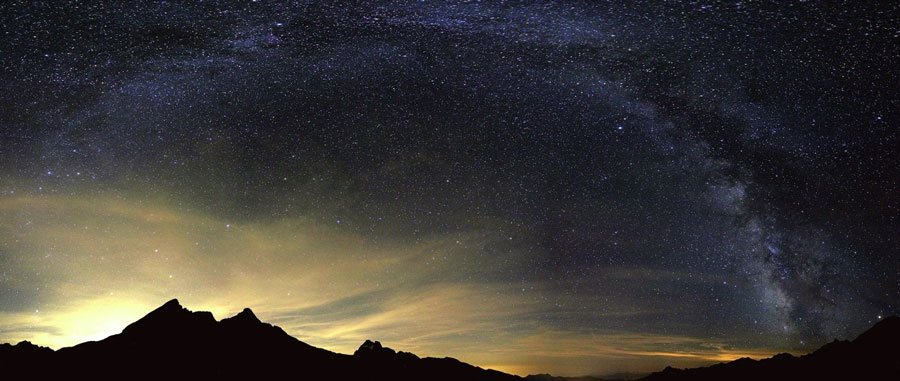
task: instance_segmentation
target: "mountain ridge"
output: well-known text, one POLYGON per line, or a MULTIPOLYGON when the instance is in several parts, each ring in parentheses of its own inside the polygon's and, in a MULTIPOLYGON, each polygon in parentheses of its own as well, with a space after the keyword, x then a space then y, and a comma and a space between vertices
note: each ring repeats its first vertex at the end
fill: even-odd
MULTIPOLYGON (((126 327, 119 333, 97 341, 92 341, 54 350, 24 341, 14 345, 0 343, 0 365, 13 374, 37 371, 40 376, 61 377, 77 374, 99 379, 124 378, 155 379, 175 374, 186 377, 222 377, 227 379, 251 377, 274 377, 300 371, 299 379, 361 379, 365 378, 386 379, 581 381, 600 381, 606 379, 592 376, 562 377, 540 374, 521 377, 490 369, 485 369, 450 358, 419 357, 412 353, 393 350, 377 341, 367 340, 351 355, 333 352, 312 346, 291 336, 279 327, 262 321, 248 307, 233 316, 216 321, 211 312, 187 310, 177 299, 172 299, 126 327), (136 369, 142 370, 139 375, 133 374, 136 369)), ((669 367, 640 379, 649 381, 777 378, 782 379, 834 377, 854 378, 865 376, 900 375, 897 344, 900 340, 900 317, 886 317, 853 340, 835 340, 808 354, 798 357, 785 353, 759 360, 745 358, 700 368, 680 369, 669 367)))
POLYGON ((0 364, 4 365, 4 371, 33 375, 36 368, 41 376, 54 378, 74 374, 89 375, 95 379, 134 378, 133 371, 141 368, 140 379, 156 379, 176 374, 180 377, 200 377, 245 378, 276 377, 301 371, 300 379, 325 379, 463 379, 497 381, 522 379, 517 376, 471 365, 452 358, 420 358, 413 354, 384 347, 377 341, 366 340, 353 355, 337 353, 309 345, 289 335, 279 327, 262 321, 248 307, 233 316, 216 321, 211 312, 187 310, 177 299, 172 299, 125 327, 122 332, 97 341, 92 341, 54 350, 24 341, 14 345, 0 344, 0 364))
POLYGON ((900 377, 900 317, 888 316, 852 340, 835 340, 808 354, 797 356, 786 353, 781 353, 769 358, 758 360, 743 358, 725 363, 721 363, 699 368, 681 369, 670 367, 641 379, 647 381, 706 380, 730 379, 735 380, 782 379, 876 379, 888 376, 900 377))

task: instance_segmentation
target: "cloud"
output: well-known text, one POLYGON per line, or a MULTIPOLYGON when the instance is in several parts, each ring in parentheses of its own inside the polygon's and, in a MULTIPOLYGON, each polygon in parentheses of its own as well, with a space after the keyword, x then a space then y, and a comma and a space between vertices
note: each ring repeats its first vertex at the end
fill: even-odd
MULTIPOLYGON (((543 301, 551 297, 575 307, 578 302, 541 284, 527 293, 514 283, 492 280, 498 275, 466 264, 481 263, 482 251, 494 244, 490 234, 480 232, 409 242, 368 239, 356 233, 300 217, 261 221, 231 221, 162 200, 134 198, 121 194, 48 195, 16 195, 0 198, 0 231, 6 252, 3 285, 7 290, 39 284, 34 294, 17 302, 17 307, 0 313, 0 341, 28 340, 56 348, 108 336, 174 296, 190 309, 211 311, 219 319, 251 306, 262 319, 282 326, 287 332, 311 344, 350 354, 364 339, 377 339, 392 347, 426 356, 452 356, 478 364, 493 364, 501 369, 522 373, 551 370, 567 373, 590 372, 624 361, 622 369, 637 369, 645 357, 666 358, 658 362, 697 363, 725 358, 738 352, 697 346, 698 339, 587 332, 582 328, 563 329, 561 321, 543 318, 550 312, 543 301), (576 359, 577 366, 557 369, 551 358, 576 359)), ((679 274, 643 269, 599 268, 594 275, 610 282, 671 279, 679 274)), ((640 309, 616 311, 614 317, 619 318, 649 313, 640 309)))
POLYGON ((508 341, 503 349, 495 350, 487 361, 494 361, 493 367, 521 374, 533 372, 537 369, 554 374, 582 375, 587 374, 608 374, 624 372, 642 372, 661 369, 668 365, 677 364, 682 367, 698 366, 716 362, 730 361, 742 357, 762 358, 778 353, 772 349, 747 348, 739 349, 720 343, 711 342, 698 338, 683 336, 614 332, 601 332, 549 331, 540 330, 508 341))

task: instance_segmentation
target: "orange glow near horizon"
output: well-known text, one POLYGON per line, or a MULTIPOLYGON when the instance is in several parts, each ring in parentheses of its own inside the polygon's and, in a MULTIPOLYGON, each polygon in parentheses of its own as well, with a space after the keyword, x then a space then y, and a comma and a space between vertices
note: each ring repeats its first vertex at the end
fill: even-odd
MULTIPOLYGON (((537 304, 515 287, 491 282, 451 279, 432 281, 453 272, 430 257, 470 255, 458 237, 438 237, 422 243, 381 242, 377 245, 360 237, 299 218, 267 223, 235 223, 207 215, 180 211, 162 202, 129 202, 117 197, 17 197, 0 199, 0 230, 6 237, 18 237, 4 246, 24 259, 13 272, 39 268, 42 302, 39 308, 0 312, 1 342, 31 341, 55 349, 109 336, 175 296, 187 309, 211 311, 218 320, 249 306, 262 320, 281 326, 286 332, 309 344, 344 353, 351 353, 366 339, 381 340, 385 345, 424 356, 448 357, 517 374, 544 372, 575 375, 628 371, 652 371, 666 365, 692 365, 729 360, 748 355, 760 357, 771 353, 765 350, 725 350, 705 346, 700 338, 647 335, 625 332, 592 333, 560 330, 527 321, 537 304), (679 351, 661 351, 672 346, 685 348, 679 351)), ((469 247, 483 244, 485 238, 475 234, 462 238, 469 247)), ((629 272, 610 268, 609 276, 629 276, 629 272)))

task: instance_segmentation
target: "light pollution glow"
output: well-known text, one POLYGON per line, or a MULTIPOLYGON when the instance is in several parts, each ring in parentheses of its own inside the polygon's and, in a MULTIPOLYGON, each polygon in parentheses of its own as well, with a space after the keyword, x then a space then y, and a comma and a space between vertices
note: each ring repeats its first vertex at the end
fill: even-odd
MULTIPOLYGON (((189 309, 212 311, 218 320, 250 306, 262 320, 281 326, 290 334, 310 344, 343 353, 352 353, 364 339, 377 339, 394 348, 427 356, 452 356, 471 363, 521 375, 542 372, 570 375, 658 370, 667 365, 689 366, 749 357, 761 358, 778 352, 770 349, 748 348, 738 349, 692 337, 603 330, 588 333, 547 326, 528 318, 538 311, 540 305, 511 285, 453 276, 447 261, 438 260, 449 256, 463 260, 490 239, 483 234, 434 238, 414 243, 376 241, 304 218, 238 223, 224 220, 160 200, 134 199, 116 193, 93 195, 7 195, 0 198, 0 248, 7 258, 1 263, 8 288, 34 296, 41 302, 33 308, 0 308, 0 343, 27 340, 56 349, 112 335, 167 300, 176 297, 189 309)), ((609 268, 608 276, 628 276, 628 270, 609 268)))

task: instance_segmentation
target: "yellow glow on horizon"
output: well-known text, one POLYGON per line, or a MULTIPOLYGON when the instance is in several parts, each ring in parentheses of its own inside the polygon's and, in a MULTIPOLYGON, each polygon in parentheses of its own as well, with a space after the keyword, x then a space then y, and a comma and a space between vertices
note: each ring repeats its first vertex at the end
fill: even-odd
POLYGON ((139 319, 152 309, 147 304, 133 299, 110 296, 100 299, 80 301, 69 306, 59 309, 37 310, 13 315, 9 314, 0 316, 2 320, 18 322, 20 335, 28 335, 18 340, 27 340, 37 344, 57 349, 89 341, 96 341, 121 332, 127 325, 139 319), (46 329, 52 327, 52 332, 46 329))
MULTIPOLYGON (((211 311, 218 321, 250 307, 262 321, 278 325, 291 335, 311 345, 343 353, 351 353, 366 339, 380 340, 385 345, 422 356, 453 357, 472 364, 521 375, 546 372, 571 376, 609 372, 655 370, 667 366, 699 365, 769 352, 709 346, 698 338, 619 332, 589 332, 550 326, 532 319, 541 309, 532 296, 509 284, 459 276, 458 263, 487 261, 475 248, 490 243, 482 233, 458 234, 451 237, 438 236, 419 242, 373 242, 354 232, 306 218, 236 222, 161 201, 140 201, 110 195, 22 196, 0 198, 0 233, 2 248, 19 260, 4 271, 33 277, 11 277, 7 287, 18 289, 40 285, 38 306, 0 309, 0 342, 28 341, 56 349, 113 335, 173 297, 191 311, 211 311)), ((610 277, 622 273, 610 268, 610 277)))
POLYGON ((61 331, 71 333, 60 337, 55 346, 59 347, 68 346, 87 341, 96 341, 121 332, 127 325, 139 319, 149 311, 146 304, 135 300, 110 297, 100 300, 93 300, 80 307, 59 313, 51 318, 53 325, 59 327, 61 331))
MULTIPOLYGON (((32 331, 24 330, 30 336, 19 338, 36 344, 56 349, 73 346, 84 342, 101 340, 110 336, 121 333, 124 328, 138 320, 159 306, 144 302, 147 298, 131 296, 118 296, 112 295, 83 301, 61 310, 40 310, 12 316, 0 316, 0 320, 19 320, 24 327, 53 327, 58 333, 45 332, 39 329, 32 331)), ((197 304, 191 311, 207 311, 212 313, 217 320, 236 314, 230 308, 208 304, 197 304)))

